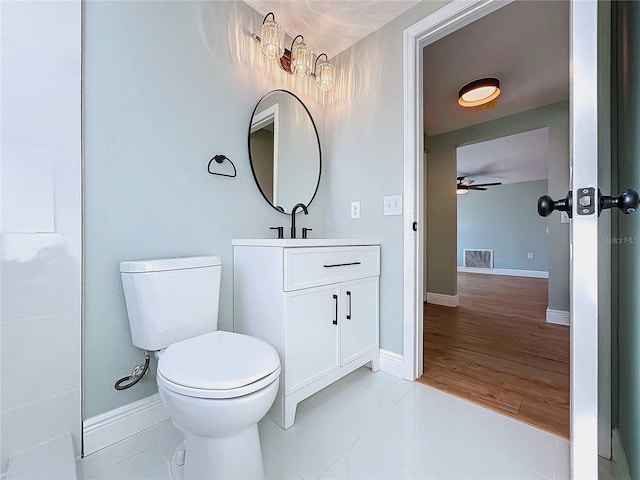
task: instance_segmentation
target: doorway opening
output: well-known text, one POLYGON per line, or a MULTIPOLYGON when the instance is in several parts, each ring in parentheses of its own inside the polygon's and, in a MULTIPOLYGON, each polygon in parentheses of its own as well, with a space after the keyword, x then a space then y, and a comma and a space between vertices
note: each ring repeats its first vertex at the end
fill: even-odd
POLYGON ((426 46, 423 50, 424 147, 428 152, 425 167, 425 283, 424 330, 422 382, 568 438, 569 434, 569 223, 561 223, 559 217, 544 219, 537 216, 536 198, 546 194, 560 198, 569 186, 569 4, 564 2, 514 2, 426 46), (456 104, 458 88, 474 80, 487 77, 500 78, 502 95, 488 107, 464 108, 456 104), (456 190, 466 190, 465 195, 456 195, 456 190))

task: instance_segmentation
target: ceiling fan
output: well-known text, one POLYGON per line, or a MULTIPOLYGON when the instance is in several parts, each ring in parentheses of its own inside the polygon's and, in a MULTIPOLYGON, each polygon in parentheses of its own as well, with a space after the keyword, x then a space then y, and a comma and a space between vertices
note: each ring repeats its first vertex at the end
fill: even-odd
POLYGON ((456 194, 460 195, 468 193, 471 190, 479 190, 483 191, 488 189, 486 187, 502 185, 502 182, 487 183, 481 184, 471 185, 475 180, 465 180, 466 176, 457 176, 456 194))

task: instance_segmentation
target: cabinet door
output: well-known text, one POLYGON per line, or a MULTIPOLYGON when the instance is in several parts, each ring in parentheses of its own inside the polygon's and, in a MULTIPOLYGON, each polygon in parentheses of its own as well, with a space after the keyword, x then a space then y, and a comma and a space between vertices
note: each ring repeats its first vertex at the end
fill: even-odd
POLYGON ((339 321, 340 327, 340 356, 342 365, 378 347, 379 299, 379 276, 359 280, 341 283, 341 313, 339 321))
POLYGON ((285 293, 286 312, 285 341, 286 348, 285 355, 286 360, 285 375, 285 395, 288 395, 339 367, 338 346, 338 324, 333 322, 338 320, 339 286, 335 284, 285 293))

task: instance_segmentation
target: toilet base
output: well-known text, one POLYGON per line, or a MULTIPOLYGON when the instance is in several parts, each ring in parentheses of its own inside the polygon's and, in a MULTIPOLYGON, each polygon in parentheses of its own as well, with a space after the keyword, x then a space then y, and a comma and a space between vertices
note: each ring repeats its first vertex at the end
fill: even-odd
POLYGON ((229 436, 204 436, 185 431, 185 440, 178 445, 172 457, 170 469, 172 480, 194 480, 205 479, 209 480, 224 479, 264 479, 264 472, 257 424, 253 424, 243 431, 229 436))
POLYGON ((184 469, 185 447, 185 442, 184 440, 178 444, 174 452, 170 461, 170 476, 171 480, 184 480, 184 469))

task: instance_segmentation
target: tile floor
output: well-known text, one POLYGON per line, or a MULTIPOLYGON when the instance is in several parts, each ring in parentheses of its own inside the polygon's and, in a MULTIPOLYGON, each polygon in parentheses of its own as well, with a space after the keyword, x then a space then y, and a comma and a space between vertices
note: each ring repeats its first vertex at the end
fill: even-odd
MULTIPOLYGON (((361 368, 298 405, 295 426, 284 431, 267 417, 259 424, 267 479, 562 479, 569 479, 569 442, 565 439, 486 409, 419 383, 405 381, 384 373, 361 368)), ((83 480, 169 480, 168 461, 181 436, 167 420, 159 425, 89 456, 77 462, 79 477, 83 480)))

